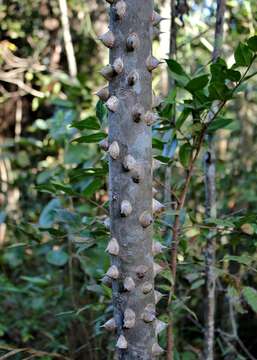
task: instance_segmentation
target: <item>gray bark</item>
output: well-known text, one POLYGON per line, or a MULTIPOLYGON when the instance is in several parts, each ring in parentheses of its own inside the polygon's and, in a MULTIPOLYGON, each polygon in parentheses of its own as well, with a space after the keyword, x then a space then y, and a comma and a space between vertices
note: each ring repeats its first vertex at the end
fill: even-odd
MULTIPOLYGON (((170 13, 171 17, 170 32, 169 57, 171 59, 176 59, 177 43, 177 37, 176 14, 176 0, 170 0, 170 13)), ((173 321, 174 317, 173 314, 170 314, 170 320, 167 329, 167 349, 166 360, 173 359, 174 347, 174 326, 173 321)), ((167 167, 165 173, 165 188, 164 199, 165 203, 168 203, 170 208, 172 208, 171 202, 172 202, 171 188, 172 176, 172 168, 170 164, 170 167, 167 167)), ((175 81, 169 73, 169 92, 175 87, 175 81)), ((171 125, 175 123, 176 117, 176 106, 174 103, 174 107, 172 117, 170 120, 171 125)), ((172 223, 171 216, 167 216, 166 223, 172 223)), ((167 231, 171 231, 168 228, 167 231)))
MULTIPOLYGON (((215 322, 215 287, 216 283, 215 270, 216 240, 214 231, 210 231, 207 241, 205 257, 206 275, 206 314, 205 327, 204 360, 214 360, 214 344, 215 322)), ((217 216, 216 203, 216 174, 215 153, 213 140, 211 136, 207 136, 208 148, 204 158, 205 170, 205 180, 206 218, 217 216)), ((226 2, 226 0, 217 0, 216 24, 215 29, 215 39, 214 48, 212 56, 212 61, 215 62, 220 55, 223 36, 224 17, 226 2)), ((218 106, 217 102, 213 102, 209 116, 211 120, 213 112, 215 112, 218 106)))
POLYGON ((119 147, 119 156, 115 159, 110 157, 109 168, 109 192, 110 202, 111 236, 117 239, 120 248, 118 256, 112 256, 112 265, 117 266, 119 273, 118 279, 113 281, 112 287, 113 293, 114 316, 117 328, 117 340, 122 334, 127 342, 127 349, 117 349, 117 359, 139 359, 144 360, 153 359, 152 348, 155 342, 154 321, 146 322, 141 318, 150 303, 155 308, 152 244, 152 231, 151 226, 144 228, 140 222, 140 217, 145 211, 152 216, 152 149, 151 127, 146 125, 142 119, 138 122, 133 121, 132 110, 135 105, 141 105, 145 111, 150 111, 152 103, 151 74, 146 65, 146 61, 151 53, 151 40, 153 4, 152 0, 126 0, 126 11, 123 19, 117 19, 115 3, 110 7, 110 29, 113 33, 115 38, 115 45, 110 51, 110 64, 114 63, 116 59, 121 58, 124 64, 124 68, 120 75, 112 77, 109 87, 110 94, 118 99, 117 111, 109 113, 109 145, 116 141, 119 147), (135 160, 141 176, 133 177, 132 171, 125 171, 123 165, 124 160, 127 155, 131 155, 135 160), (135 324, 129 329, 124 328, 124 313, 127 308, 135 312, 135 324), (128 51, 126 44, 128 37, 133 33, 138 36, 139 42, 138 47, 133 51, 128 51), (129 201, 133 211, 126 216, 121 216, 121 205, 124 200, 129 201), (126 277, 132 277, 136 287, 130 291, 125 291, 123 285, 126 277), (133 71, 137 71, 139 77, 135 81, 134 85, 128 84, 128 76, 133 71), (149 293, 143 294, 142 287, 145 282, 150 282, 152 289, 149 293), (142 267, 140 272, 138 266, 142 267))

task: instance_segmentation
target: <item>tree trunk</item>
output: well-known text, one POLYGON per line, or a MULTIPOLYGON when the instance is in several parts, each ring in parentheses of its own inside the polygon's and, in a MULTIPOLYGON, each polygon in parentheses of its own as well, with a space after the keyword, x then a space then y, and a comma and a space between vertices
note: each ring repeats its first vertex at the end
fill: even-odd
MULTIPOLYGON (((176 58, 177 42, 177 37, 176 14, 176 0, 170 0, 170 12, 171 16, 170 33, 170 39, 169 56, 172 60, 176 58)), ((167 329, 167 349, 166 360, 173 360, 174 348, 174 317, 172 313, 169 316, 169 323, 167 329)), ((171 190, 172 172, 171 165, 166 169, 165 176, 165 185, 169 192, 168 196, 165 196, 165 202, 171 202, 172 198, 170 188, 171 190)), ((169 92, 173 89, 175 85, 174 79, 169 74, 169 92)), ((176 120, 176 105, 174 105, 173 114, 171 121, 171 124, 174 124, 176 120)), ((169 302, 173 301, 171 298, 169 302)), ((171 240, 174 241, 174 239, 171 240)), ((171 306, 168 307, 171 308, 171 306)))
MULTIPOLYGON (((206 360, 214 360, 214 343, 215 321, 215 282, 216 284, 215 269, 216 235, 215 231, 210 231, 207 240, 205 257, 206 277, 206 308, 205 331, 205 335, 204 352, 206 360)), ((205 174, 205 178, 206 218, 215 217, 217 216, 216 203, 216 174, 215 153, 213 139, 209 135, 207 139, 208 143, 208 149, 204 156, 205 174)), ((225 12, 226 0, 217 0, 216 24, 215 31, 215 40, 212 61, 215 62, 220 55, 223 36, 224 14, 225 12)), ((219 105, 219 102, 213 102, 209 116, 210 120, 219 105)))
POLYGON ((152 149, 151 124, 157 117, 152 111, 152 70, 158 65, 158 61, 151 55, 151 43, 153 26, 158 20, 153 12, 153 0, 121 0, 117 1, 107 0, 111 4, 110 11, 110 31, 99 38, 110 50, 110 64, 102 70, 103 76, 109 80, 109 92, 107 87, 98 93, 101 98, 105 98, 109 113, 109 135, 108 139, 109 165, 109 188, 111 231, 111 238, 107 250, 110 254, 112 266, 108 269, 107 276, 112 279, 114 318, 111 323, 117 332, 117 359, 138 359, 145 360, 152 359, 163 351, 156 343, 155 328, 155 311, 154 276, 160 269, 154 265, 152 247, 152 156, 152 149))

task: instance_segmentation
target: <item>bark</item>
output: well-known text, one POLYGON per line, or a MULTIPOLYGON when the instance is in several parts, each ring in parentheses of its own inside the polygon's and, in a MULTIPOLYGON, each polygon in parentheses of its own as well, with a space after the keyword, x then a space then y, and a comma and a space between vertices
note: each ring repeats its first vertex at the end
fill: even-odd
MULTIPOLYGON (((171 16, 170 33, 170 38, 169 56, 172 60, 176 57, 177 43, 177 29, 175 19, 176 21, 176 0, 171 0, 170 3, 171 16)), ((174 344, 174 320, 172 314, 170 314, 169 319, 169 323, 167 329, 167 349, 166 360, 173 360, 174 344)), ((171 186, 172 175, 172 171, 171 167, 166 169, 165 176, 165 187, 166 191, 165 196, 165 203, 171 203, 172 199, 170 190, 171 186), (168 188, 169 194, 167 191, 168 188)), ((173 78, 169 75, 169 90, 172 90, 174 88, 175 82, 173 78)), ((174 124, 176 116, 176 109, 174 105, 173 116, 170 122, 174 124)), ((172 242, 176 241, 173 235, 172 242)))
POLYGON ((214 48, 212 58, 213 62, 214 60, 215 62, 220 55, 222 46, 223 39, 224 25, 224 17, 226 5, 226 0, 217 0, 217 7, 216 18, 215 33, 215 37, 214 48))
POLYGON ((152 148, 151 127, 146 125, 142 114, 135 120, 133 109, 140 106, 144 109, 143 114, 151 110, 152 104, 151 72, 147 67, 147 60, 151 54, 151 43, 153 4, 152 0, 125 0, 126 9, 123 15, 117 17, 118 7, 123 1, 114 2, 110 8, 110 29, 114 36, 114 46, 107 41, 110 48, 110 64, 116 64, 118 58, 123 62, 119 68, 119 73, 110 76, 109 92, 111 96, 107 102, 109 110, 109 135, 108 139, 110 159, 109 164, 109 185, 111 236, 118 241, 113 241, 108 247, 112 255, 111 262, 117 272, 112 280, 114 316, 117 329, 117 359, 135 359, 148 360, 153 359, 153 345, 156 344, 154 326, 155 313, 153 260, 152 249, 152 229, 150 224, 152 216, 152 148), (151 290, 147 293, 143 293, 143 284, 150 283, 151 290), (124 281, 129 279, 131 287, 128 292, 124 287, 124 281), (124 319, 124 315, 128 309, 132 310, 132 316, 130 310, 130 319, 124 319))
MULTIPOLYGON (((216 241, 215 232, 211 231, 210 232, 207 239, 205 258, 206 276, 206 314, 205 325, 204 358, 207 360, 214 360, 214 344, 215 322, 215 284, 216 280, 215 275, 215 255, 216 241)), ((205 174, 205 180, 206 218, 217 216, 216 205, 216 175, 215 153, 213 140, 211 136, 207 137, 208 145, 208 149, 204 156, 205 174)), ((220 55, 221 51, 221 46, 223 38, 224 14, 225 12, 226 0, 217 0, 216 26, 215 27, 215 40, 212 61, 215 62, 220 55)), ((212 105, 209 117, 211 120, 213 112, 215 113, 219 105, 216 101, 212 105)))

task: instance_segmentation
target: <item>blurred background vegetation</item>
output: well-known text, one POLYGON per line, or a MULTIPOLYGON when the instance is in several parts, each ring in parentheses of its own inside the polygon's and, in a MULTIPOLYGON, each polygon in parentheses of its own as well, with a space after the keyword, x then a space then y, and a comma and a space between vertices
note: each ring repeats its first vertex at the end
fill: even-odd
MULTIPOLYGON (((106 156, 101 153, 97 143, 105 137, 107 132, 107 112, 105 106, 94 96, 94 92, 104 84, 98 70, 108 61, 108 52, 101 47, 97 38, 108 28, 108 14, 104 0, 68 0, 70 28, 77 66, 77 76, 70 76, 63 38, 63 30, 58 0, 1 0, 0 5, 0 264, 0 355, 15 359, 35 358, 48 359, 61 358, 97 360, 113 359, 114 339, 100 327, 111 315, 111 290, 100 282, 110 262, 104 251, 109 236, 108 225, 108 198, 107 189, 108 167, 106 156), (84 137, 82 142, 71 141, 79 135, 84 137), (76 124, 83 119, 83 126, 76 124)), ((215 348, 217 359, 255 359, 257 355, 257 296, 256 251, 257 237, 256 200, 257 147, 256 143, 257 83, 254 77, 244 84, 240 94, 227 105, 224 115, 231 120, 226 128, 215 129, 217 167, 218 219, 211 224, 219 230, 217 252, 217 303, 215 348)), ((186 207, 181 220, 183 226, 179 251, 178 281, 176 298, 172 305, 175 316, 175 329, 176 359, 191 360, 200 358, 203 345, 204 249, 209 227, 204 225, 204 194, 202 157, 200 158, 191 185, 186 207)), ((196 74, 206 68, 210 62, 213 45, 216 2, 205 0, 189 0, 187 13, 177 17, 177 60, 189 74, 196 74)), ((160 202, 164 197, 165 168, 170 165, 172 172, 172 192, 174 196, 180 187, 184 172, 179 155, 179 144, 195 130, 191 123, 186 122, 176 136, 171 125, 153 129, 153 145, 155 157, 162 161, 162 166, 154 172, 154 182, 160 202)), ((255 34, 257 22, 257 4, 255 0, 229 0, 225 16, 225 35, 223 55, 229 65, 233 64, 233 53, 238 44, 255 34)), ((163 64, 153 80, 155 94, 167 95, 161 115, 169 119, 175 100, 178 113, 183 91, 168 94, 167 66, 163 64)), ((174 213, 171 209, 161 216, 154 226, 154 238, 169 247, 172 240, 171 226, 174 213)), ((167 317, 167 300, 171 279, 168 269, 158 280, 158 289, 164 296, 158 306, 158 313, 164 321, 167 317)), ((168 20, 162 27, 165 33, 157 36, 153 45, 154 53, 164 60, 169 50, 168 20)), ((169 0, 156 1, 156 9, 169 19, 169 0)), ((165 347, 165 332, 160 335, 160 343, 165 347)), ((166 265, 166 255, 159 259, 166 265)))

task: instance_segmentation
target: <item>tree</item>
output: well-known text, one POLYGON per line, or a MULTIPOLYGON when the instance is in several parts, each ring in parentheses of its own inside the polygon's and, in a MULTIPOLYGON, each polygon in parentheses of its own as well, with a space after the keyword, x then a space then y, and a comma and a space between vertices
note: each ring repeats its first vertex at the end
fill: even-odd
POLYGON ((108 278, 112 280, 114 315, 114 319, 107 321, 106 328, 116 327, 118 337, 116 345, 119 359, 152 359, 154 355, 159 355, 162 351, 155 339, 155 308, 154 277, 162 268, 153 262, 153 251, 158 253, 152 243, 152 232, 153 212, 160 210, 161 206, 155 200, 152 210, 152 145, 151 126, 157 119, 157 115, 152 112, 152 72, 160 62, 152 56, 151 45, 153 26, 160 21, 159 15, 153 11, 153 4, 151 0, 146 0, 142 3, 135 0, 107 1, 111 4, 110 11, 110 30, 100 38, 105 45, 110 48, 110 63, 102 71, 103 76, 110 81, 109 89, 105 88, 99 92, 99 97, 106 101, 106 105, 109 110, 109 133, 108 142, 105 146, 109 154, 109 190, 111 239, 106 250, 110 253, 112 264, 106 274, 108 278))
MULTIPOLYGON (((214 342, 215 320, 215 289, 216 285, 215 266, 215 262, 216 232, 211 230, 207 236, 207 241, 205 254, 206 274, 206 316, 205 325, 206 329, 205 334, 205 347, 204 351, 206 360, 213 360, 214 356, 214 342)), ((213 139, 212 135, 208 134, 206 139, 208 143, 208 149, 204 156, 205 174, 206 214, 206 218, 217 218, 216 201, 216 181, 215 176, 216 172, 215 153, 213 139)), ((226 0, 218 0, 217 3, 216 20, 214 50, 213 48, 212 61, 215 63, 220 55, 223 36, 224 17, 226 4, 226 0)), ((219 101, 214 101, 211 107, 211 111, 209 113, 209 118, 212 119, 212 111, 216 111, 219 101)))

